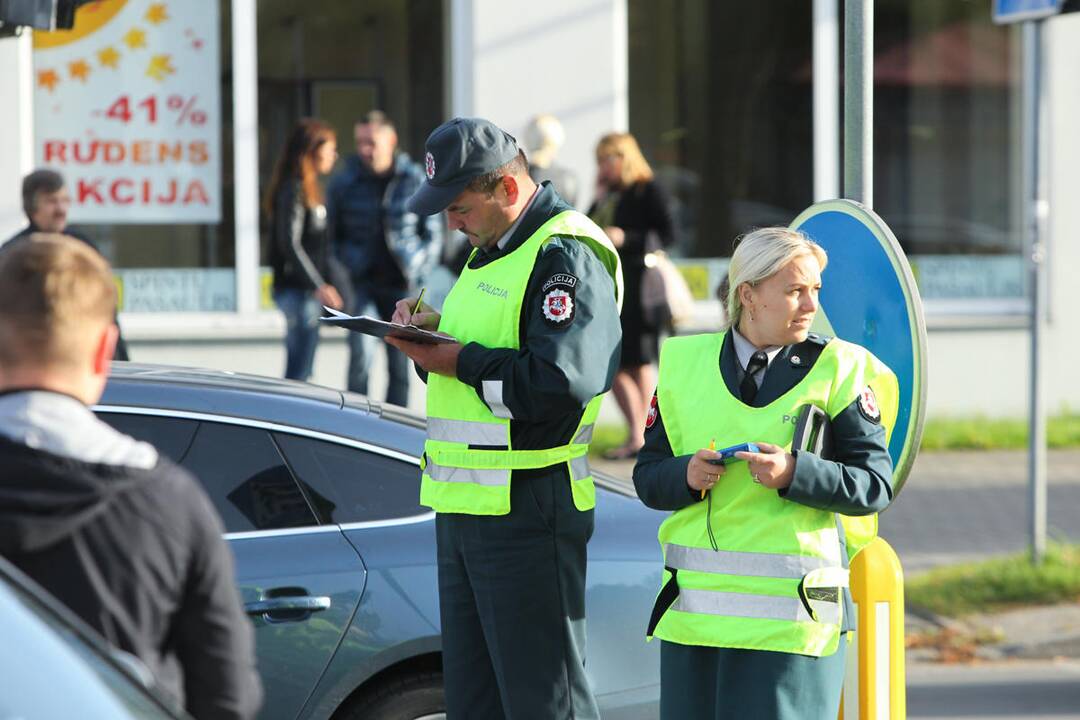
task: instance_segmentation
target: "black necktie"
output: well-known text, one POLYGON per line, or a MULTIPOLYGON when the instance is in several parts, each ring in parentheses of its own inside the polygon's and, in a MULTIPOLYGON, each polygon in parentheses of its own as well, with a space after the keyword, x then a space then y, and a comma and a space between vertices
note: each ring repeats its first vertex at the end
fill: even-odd
POLYGON ((747 365, 745 373, 740 385, 740 393, 743 403, 751 405, 758 391, 758 386, 754 378, 755 374, 768 365, 768 358, 765 352, 759 351, 754 353, 747 365))

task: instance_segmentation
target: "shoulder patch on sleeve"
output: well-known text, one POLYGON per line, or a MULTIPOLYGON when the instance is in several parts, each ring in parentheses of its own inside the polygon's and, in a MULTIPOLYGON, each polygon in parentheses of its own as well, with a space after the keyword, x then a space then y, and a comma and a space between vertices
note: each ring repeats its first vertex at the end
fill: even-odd
POLYGON ((881 411, 872 388, 868 384, 860 394, 857 401, 858 408, 863 417, 872 424, 879 424, 881 420, 881 411))
POLYGON ((657 396, 654 394, 652 397, 646 420, 645 429, 652 428, 656 422, 659 412, 657 396))
POLYGON ((562 284, 549 285, 545 284, 541 302, 543 317, 546 323, 555 328, 564 328, 569 326, 573 321, 575 313, 574 287, 562 284))

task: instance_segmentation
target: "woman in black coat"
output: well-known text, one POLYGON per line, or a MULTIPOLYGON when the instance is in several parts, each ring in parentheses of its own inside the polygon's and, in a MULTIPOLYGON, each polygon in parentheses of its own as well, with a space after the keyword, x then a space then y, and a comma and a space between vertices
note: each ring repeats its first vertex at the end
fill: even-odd
POLYGON ((270 262, 273 272, 273 297, 286 319, 286 378, 304 380, 310 376, 319 332, 318 322, 322 305, 337 309, 343 306, 342 298, 330 278, 334 261, 327 236, 327 217, 323 192, 317 178, 330 172, 337 158, 335 133, 327 124, 314 119, 302 119, 290 135, 284 151, 278 160, 263 206, 271 224, 270 262))
POLYGON ((619 369, 613 383, 613 393, 630 428, 627 440, 622 446, 605 454, 608 459, 633 459, 644 443, 643 427, 656 380, 654 366, 658 359, 658 327, 649 324, 645 318, 641 300, 641 288, 647 254, 674 244, 674 231, 669 201, 653 177, 653 173, 633 136, 628 133, 612 133, 600 138, 596 152, 598 168, 597 197, 587 214, 604 229, 619 252, 623 267, 625 288, 621 317, 623 336, 619 369))

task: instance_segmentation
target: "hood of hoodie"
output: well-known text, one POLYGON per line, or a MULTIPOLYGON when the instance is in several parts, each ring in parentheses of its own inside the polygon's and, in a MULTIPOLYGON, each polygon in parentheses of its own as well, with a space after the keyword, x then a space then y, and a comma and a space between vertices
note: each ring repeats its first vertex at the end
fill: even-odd
POLYGON ((158 456, 153 447, 119 433, 95 417, 92 412, 75 399, 53 393, 35 391, 0 395, 0 554, 41 551, 70 536, 105 510, 123 494, 137 489, 150 478, 149 469, 157 466, 158 456))

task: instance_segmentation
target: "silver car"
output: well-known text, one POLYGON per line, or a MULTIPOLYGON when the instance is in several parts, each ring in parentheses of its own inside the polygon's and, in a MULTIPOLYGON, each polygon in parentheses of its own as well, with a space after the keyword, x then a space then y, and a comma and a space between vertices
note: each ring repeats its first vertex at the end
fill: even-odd
MULTIPOLYGON (((266 693, 261 719, 325 718, 408 719, 444 717, 433 512, 419 505, 419 461, 424 439, 424 419, 396 407, 376 405, 361 396, 300 383, 223 372, 117 363, 96 413, 119 430, 149 442, 200 478, 221 515, 237 562, 238 585, 256 630, 258 662, 266 693)), ((661 559, 655 535, 664 515, 643 507, 626 485, 600 476, 598 484, 595 532, 589 546, 587 596, 588 672, 605 719, 656 718, 659 700, 659 647, 643 638, 660 577, 661 559)))

